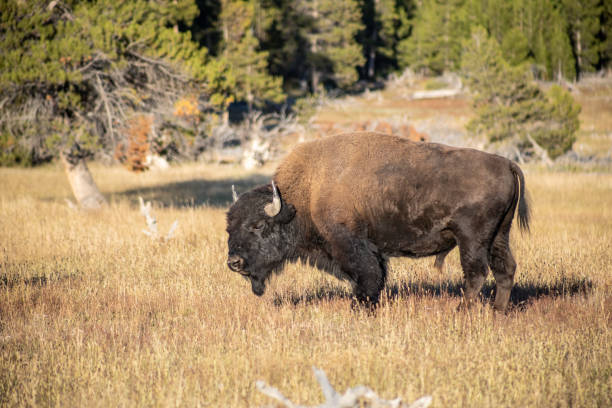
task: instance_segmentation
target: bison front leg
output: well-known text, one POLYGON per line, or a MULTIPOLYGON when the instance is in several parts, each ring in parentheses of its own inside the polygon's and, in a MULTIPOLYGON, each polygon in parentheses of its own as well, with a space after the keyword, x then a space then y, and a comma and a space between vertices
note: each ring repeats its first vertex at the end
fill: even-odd
POLYGON ((378 251, 377 247, 366 239, 355 237, 346 231, 341 229, 337 229, 332 239, 332 256, 340 265, 343 271, 354 281, 353 290, 355 296, 360 303, 369 307, 377 306, 380 294, 384 287, 386 279, 386 260, 378 251))

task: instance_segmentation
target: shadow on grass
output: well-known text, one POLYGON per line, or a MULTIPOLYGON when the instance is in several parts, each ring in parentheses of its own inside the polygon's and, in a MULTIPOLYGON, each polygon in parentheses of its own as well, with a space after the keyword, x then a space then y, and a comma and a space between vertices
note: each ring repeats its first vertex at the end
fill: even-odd
MULTIPOLYGON (((565 278, 550 285, 517 284, 513 287, 510 299, 510 308, 517 310, 523 310, 532 302, 541 298, 557 298, 587 295, 593 290, 593 284, 590 280, 575 278, 565 278)), ((463 284, 455 283, 445 283, 439 284, 415 282, 406 282, 408 283, 394 284, 386 287, 383 295, 392 300, 412 296, 461 298, 463 294, 463 284)), ((325 287, 320 289, 310 290, 300 294, 289 294, 284 296, 276 295, 273 302, 277 307, 288 304, 296 306, 300 304, 310 304, 337 299, 352 299, 352 294, 340 287, 325 287)), ((481 292, 481 298, 486 303, 492 303, 495 295, 495 287, 491 284, 485 284, 481 292)))
POLYGON ((23 284, 26 286, 39 287, 45 286, 49 283, 49 278, 45 276, 36 276, 28 278, 24 278, 4 276, 0 276, 0 288, 6 288, 11 289, 16 286, 23 284))
POLYGON ((194 207, 205 205, 216 207, 228 207, 232 201, 232 193, 231 186, 234 185, 239 195, 240 194, 258 185, 269 183, 270 177, 263 175, 253 175, 245 178, 227 179, 214 180, 196 179, 147 187, 130 189, 122 192, 114 193, 113 197, 127 197, 130 202, 137 204, 139 195, 146 201, 150 201, 159 206, 164 207, 173 207, 177 208, 194 207))
POLYGON ((78 275, 74 274, 60 275, 59 274, 54 276, 40 275, 26 278, 15 275, 10 276, 8 275, 0 275, 0 289, 6 288, 10 290, 21 285, 33 288, 43 288, 50 284, 68 280, 73 280, 78 279, 78 275))
POLYGON ((307 290, 306 292, 298 294, 296 293, 291 293, 283 295, 279 294, 275 294, 273 301, 273 304, 278 307, 285 305, 291 305, 296 306, 302 304, 308 305, 326 301, 331 301, 341 299, 352 299, 353 295, 341 287, 322 287, 312 290, 307 290))

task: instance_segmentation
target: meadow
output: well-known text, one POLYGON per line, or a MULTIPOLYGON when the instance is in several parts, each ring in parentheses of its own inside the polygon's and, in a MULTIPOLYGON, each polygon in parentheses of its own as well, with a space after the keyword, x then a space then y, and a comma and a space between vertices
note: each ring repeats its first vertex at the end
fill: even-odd
POLYGON ((449 256, 442 275, 433 266, 433 259, 392 259, 387 291, 376 314, 352 310, 349 287, 321 272, 298 264, 287 266, 284 273, 274 277, 262 299, 252 295, 250 285, 226 267, 225 212, 230 201, 232 183, 241 191, 268 180, 272 167, 253 175, 238 168, 191 164, 137 175, 119 167, 92 166, 93 176, 110 203, 107 208, 90 213, 73 210, 63 201, 72 194, 59 164, 32 169, 0 169, 0 406, 192 406, 243 407, 268 405, 274 402, 254 389, 258 379, 278 388, 295 403, 314 405, 323 399, 310 367, 321 367, 338 391, 363 383, 385 398, 402 397, 406 402, 431 394, 433 407, 612 407, 612 173, 554 172, 538 167, 524 167, 533 212, 531 234, 513 230, 512 247, 519 267, 508 314, 493 313, 490 304, 494 280, 490 277, 483 291, 482 303, 467 311, 456 311, 461 298, 462 277, 456 249, 449 256), (174 237, 167 242, 154 241, 141 232, 146 223, 138 208, 138 195, 151 202, 162 233, 176 220, 180 223, 174 237))

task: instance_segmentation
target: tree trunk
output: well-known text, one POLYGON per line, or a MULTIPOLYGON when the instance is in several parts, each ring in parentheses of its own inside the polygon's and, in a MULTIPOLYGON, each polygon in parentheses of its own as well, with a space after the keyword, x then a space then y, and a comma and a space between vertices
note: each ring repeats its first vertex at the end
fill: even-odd
POLYGON ((553 162, 550 158, 547 151, 536 142, 529 133, 526 134, 528 141, 532 144, 532 148, 533 146, 535 152, 540 158, 547 166, 552 166, 553 162))
POLYGON ((252 65, 248 65, 247 68, 247 79, 245 84, 246 90, 246 95, 248 111, 248 113, 250 116, 253 110, 254 100, 254 96, 253 92, 251 88, 252 68, 252 65))
POLYGON ((370 40, 368 64, 367 71, 367 75, 369 79, 374 79, 375 74, 376 58, 376 44, 378 37, 376 16, 379 9, 379 0, 374 0, 373 5, 372 30, 370 40))
POLYGON ((372 44, 370 48, 369 55, 367 74, 368 78, 370 79, 374 79, 375 73, 375 65, 376 53, 376 49, 374 44, 376 40, 376 32, 374 31, 371 38, 372 44))
MULTIPOLYGON (((62 153, 60 156, 62 161, 71 187, 74 195, 80 207, 87 210, 98 209, 107 204, 106 201, 100 192, 91 175, 83 156, 75 153, 73 148, 70 153, 62 153)), ((77 147, 77 152, 81 152, 77 147)))
POLYGON ((581 34, 580 30, 577 30, 575 35, 576 37, 576 49, 577 67, 578 65, 577 74, 577 78, 580 79, 582 75, 582 49, 581 38, 581 34))
POLYGON ((320 79, 320 75, 313 63, 311 66, 312 73, 311 71, 311 81, 312 93, 314 94, 318 94, 319 88, 320 79))
MULTIPOLYGON (((313 94, 318 94, 318 90, 320 81, 320 74, 317 67, 315 62, 319 51, 318 48, 318 34, 312 34, 309 39, 310 39, 311 62, 311 85, 313 94)), ((314 21, 318 21, 319 15, 318 5, 318 1, 314 0, 312 7, 312 17, 314 21)))

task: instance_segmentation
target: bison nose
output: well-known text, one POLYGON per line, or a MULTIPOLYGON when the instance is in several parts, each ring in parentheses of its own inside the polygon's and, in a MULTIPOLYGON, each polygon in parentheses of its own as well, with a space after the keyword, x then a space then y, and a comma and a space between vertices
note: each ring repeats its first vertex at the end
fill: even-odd
POLYGON ((228 266, 232 271, 237 272, 242 272, 245 262, 243 258, 237 255, 233 255, 229 257, 227 262, 228 266))

